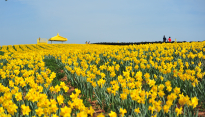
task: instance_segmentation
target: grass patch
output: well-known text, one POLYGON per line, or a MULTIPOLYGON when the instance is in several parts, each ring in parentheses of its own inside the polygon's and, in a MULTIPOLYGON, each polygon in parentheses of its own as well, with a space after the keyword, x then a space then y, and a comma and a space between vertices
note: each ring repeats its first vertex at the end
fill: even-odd
POLYGON ((65 75, 65 73, 61 73, 61 71, 60 73, 61 67, 57 65, 59 64, 57 64, 55 58, 46 58, 44 59, 45 65, 45 66, 51 70, 51 72, 55 72, 56 74, 56 78, 54 78, 52 84, 53 86, 60 85, 60 79, 64 77, 65 75))

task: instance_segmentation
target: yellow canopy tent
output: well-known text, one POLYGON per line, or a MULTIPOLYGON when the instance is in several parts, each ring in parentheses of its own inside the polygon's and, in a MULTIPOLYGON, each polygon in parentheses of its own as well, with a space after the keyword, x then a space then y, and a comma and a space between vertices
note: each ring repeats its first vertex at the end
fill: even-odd
POLYGON ((61 42, 67 41, 67 38, 65 38, 61 36, 60 37, 58 32, 57 35, 58 36, 55 36, 49 39, 49 42, 50 40, 52 44, 52 41, 63 41, 61 42))

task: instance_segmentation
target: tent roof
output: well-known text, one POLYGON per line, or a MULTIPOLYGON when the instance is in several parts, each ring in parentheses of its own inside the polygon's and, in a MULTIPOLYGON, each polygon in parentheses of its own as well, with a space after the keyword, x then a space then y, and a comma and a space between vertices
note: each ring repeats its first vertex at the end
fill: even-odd
POLYGON ((49 41, 67 41, 67 38, 65 38, 61 36, 60 37, 58 32, 57 35, 58 36, 55 36, 49 39, 49 41))

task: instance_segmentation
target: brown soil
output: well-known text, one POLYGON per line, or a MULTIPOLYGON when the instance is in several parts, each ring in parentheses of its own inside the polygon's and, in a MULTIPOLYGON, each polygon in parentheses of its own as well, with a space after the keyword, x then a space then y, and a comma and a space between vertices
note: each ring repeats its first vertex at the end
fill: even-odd
POLYGON ((198 117, 205 117, 205 112, 198 112, 198 117))
MULTIPOLYGON (((199 108, 198 117, 205 117, 205 109, 202 109, 201 105, 200 104, 197 108, 198 110, 199 108)), ((205 102, 200 102, 203 103, 205 102)))

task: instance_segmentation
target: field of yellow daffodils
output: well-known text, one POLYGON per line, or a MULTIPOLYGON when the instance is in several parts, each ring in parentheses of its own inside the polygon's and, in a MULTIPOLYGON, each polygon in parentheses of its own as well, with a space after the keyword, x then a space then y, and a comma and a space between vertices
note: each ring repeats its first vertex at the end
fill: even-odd
POLYGON ((0 117, 12 116, 17 117, 68 117, 131 117, 173 117, 177 116, 184 117, 192 117, 197 116, 200 109, 205 106, 205 81, 204 77, 205 73, 205 42, 186 42, 184 43, 171 43, 155 44, 139 45, 119 46, 84 44, 45 44, 13 45, 9 45, 0 47, 0 117), (58 66, 63 66, 63 70, 67 77, 67 81, 60 81, 54 85, 54 80, 57 76, 55 72, 51 71, 45 64, 45 59, 53 59, 58 66), (105 111, 97 114, 95 109, 92 105, 86 106, 86 99, 96 100, 96 104, 105 111), (76 88, 71 94, 66 94, 69 89, 68 83, 76 88))

